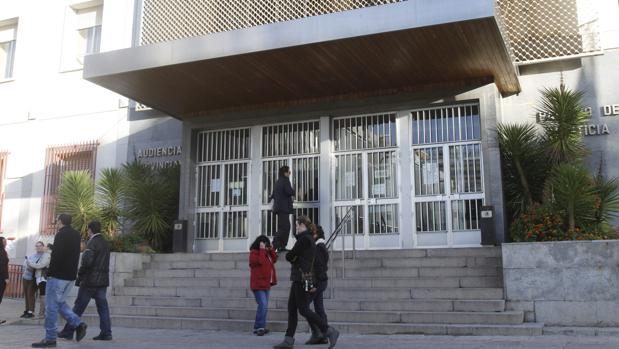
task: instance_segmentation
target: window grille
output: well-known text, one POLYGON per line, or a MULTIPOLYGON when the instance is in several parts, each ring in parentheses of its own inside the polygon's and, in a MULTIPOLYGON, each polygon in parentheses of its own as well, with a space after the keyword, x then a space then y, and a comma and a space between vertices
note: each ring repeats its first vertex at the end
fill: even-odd
POLYGON ((482 182, 481 155, 481 144, 475 144, 457 145, 449 147, 450 155, 450 163, 451 193, 478 193, 483 191, 482 182))
POLYGON ((371 152, 367 154, 368 158, 368 196, 371 198, 394 198, 398 197, 397 188, 397 176, 396 155, 396 151, 383 151, 379 152, 371 152))
POLYGON ((248 222, 247 211, 233 211, 229 212, 224 212, 224 224, 223 228, 224 234, 224 238, 230 239, 247 238, 248 222))
POLYGON ((215 131, 206 131, 198 134, 197 141, 198 146, 197 159, 197 163, 220 161, 249 159, 250 155, 250 128, 239 129, 215 131))
POLYGON ((482 199, 475 199, 471 200, 455 200, 451 202, 452 208, 452 230, 454 231, 477 230, 481 229, 480 228, 479 224, 480 212, 482 204, 482 199))
POLYGON ((57 195, 57 191, 64 173, 68 171, 89 171, 94 180, 96 169, 96 153, 98 142, 95 141, 86 143, 74 145, 54 147, 47 148, 45 166, 45 179, 43 201, 41 217, 41 233, 45 235, 50 235, 55 233, 56 229, 54 225, 56 213, 57 195))
POLYGON ((398 215, 398 204, 381 204, 379 205, 369 205, 369 234, 393 234, 399 232, 398 223, 399 220, 398 215))
POLYGON ((445 190, 444 183, 444 167, 443 146, 434 147, 415 149, 413 151, 415 191, 415 196, 436 195, 444 194, 445 190))
MULTIPOLYGON (((357 235, 364 235, 364 221, 363 206, 359 205, 353 207, 352 205, 351 218, 348 222, 344 224, 341 230, 340 234, 347 235, 352 235, 353 233, 357 235)), ((335 206, 335 225, 333 226, 338 226, 346 214, 348 210, 351 206, 335 206)))
POLYGON ((141 45, 145 45, 220 32, 229 31, 272 23, 292 20, 372 6, 394 3, 407 0, 311 0, 307 1, 293 0, 193 0, 189 1, 171 0, 143 0, 141 35, 141 45))
POLYGON ((215 239, 219 238, 219 212, 200 212, 196 214, 196 237, 199 239, 215 239))
POLYGON ((335 156, 335 166, 336 170, 335 181, 335 200, 350 200, 362 198, 363 194, 363 190, 362 186, 363 180, 363 171, 362 154, 341 154, 335 156))
MULTIPOLYGON (((262 210, 261 229, 262 234, 267 236, 272 237, 274 232, 277 230, 277 219, 275 214, 270 210, 262 210)), ((303 215, 309 217, 314 223, 318 223, 320 226, 319 219, 319 207, 301 207, 299 208, 295 208, 292 220, 291 228, 291 232, 293 232, 295 228, 295 224, 294 223, 299 216, 303 215)), ((324 228, 326 229, 325 233, 329 234, 328 233, 328 228, 324 228)))
POLYGON ((263 157, 280 157, 292 155, 311 154, 315 154, 320 152, 320 136, 319 121, 314 122, 292 123, 269 126, 264 126, 262 134, 262 153, 263 157))
POLYGON ((393 147, 397 146, 397 139, 396 116, 394 112, 387 114, 379 114, 364 116, 333 119, 333 125, 334 147, 335 151, 346 151, 368 149, 373 149, 393 147))
POLYGON ((479 140, 481 137, 481 130, 479 110, 478 106, 476 105, 468 105, 445 107, 433 108, 413 111, 412 116, 412 144, 416 145, 437 143, 456 142, 472 140, 479 140))
POLYGON ((415 203, 417 232, 427 233, 432 232, 447 232, 446 212, 445 201, 434 201, 432 202, 419 202, 415 203))

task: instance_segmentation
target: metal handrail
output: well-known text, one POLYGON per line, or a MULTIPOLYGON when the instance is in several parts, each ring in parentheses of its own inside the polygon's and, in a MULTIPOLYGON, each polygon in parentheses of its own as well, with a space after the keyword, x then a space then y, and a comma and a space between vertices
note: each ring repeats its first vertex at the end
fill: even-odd
MULTIPOLYGON (((351 206, 348 210, 326 242, 326 246, 328 251, 332 251, 334 247, 334 243, 346 223, 347 224, 351 219, 352 215, 351 215, 353 207, 351 206)), ((345 235, 342 235, 342 248, 341 252, 342 264, 341 266, 342 270, 342 278, 345 278, 345 235)), ((355 237, 353 232, 353 260, 354 258, 354 241, 355 237)))

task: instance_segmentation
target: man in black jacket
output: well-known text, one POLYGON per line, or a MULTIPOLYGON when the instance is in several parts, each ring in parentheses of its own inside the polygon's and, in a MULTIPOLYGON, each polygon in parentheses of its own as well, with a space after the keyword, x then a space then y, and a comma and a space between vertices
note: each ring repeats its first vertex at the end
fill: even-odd
POLYGON ((273 213, 276 214, 277 220, 277 231, 275 234, 273 241, 273 247, 278 251, 286 250, 290 234, 290 216, 293 212, 293 197, 295 196, 295 192, 291 184, 289 177, 291 173, 289 166, 284 166, 279 169, 278 178, 274 186, 274 189, 270 199, 274 200, 273 207, 273 213))
POLYGON ((31 344, 33 348, 39 348, 56 347, 58 313, 67 321, 68 325, 76 331, 76 340, 81 341, 86 334, 87 325, 81 321, 79 316, 74 313, 66 303, 66 299, 72 289, 76 276, 79 262, 81 239, 80 233, 71 228, 71 216, 64 214, 60 214, 56 221, 60 228, 54 239, 54 247, 48 271, 46 287, 46 307, 45 328, 46 332, 45 339, 40 342, 31 344))
MULTIPOLYGON (((78 272, 78 277, 76 284, 79 288, 78 295, 74 305, 73 311, 77 314, 81 316, 92 298, 94 298, 100 320, 100 334, 92 339, 106 341, 112 340, 111 322, 108 303, 106 297, 107 288, 109 285, 109 273, 110 247, 108 243, 101 234, 101 224, 97 221, 93 221, 88 224, 89 241, 82 256, 81 265, 78 272)), ((73 338, 73 331, 68 323, 58 337, 68 339, 73 338)))

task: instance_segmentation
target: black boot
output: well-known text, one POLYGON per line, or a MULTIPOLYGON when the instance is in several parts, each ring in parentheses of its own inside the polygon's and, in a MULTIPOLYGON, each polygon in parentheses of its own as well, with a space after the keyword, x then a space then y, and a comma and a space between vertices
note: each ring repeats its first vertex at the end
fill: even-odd
POLYGON ((326 337, 328 338, 329 345, 329 349, 332 349, 336 344, 340 334, 335 328, 331 327, 329 327, 326 333, 326 337))
POLYGON ((294 347, 294 343, 295 341, 293 337, 285 337, 283 342, 277 345, 273 346, 273 349, 293 349, 294 347))
POLYGON ((56 345, 56 341, 52 341, 42 340, 42 341, 35 343, 31 344, 32 348, 54 348, 58 345, 56 345))

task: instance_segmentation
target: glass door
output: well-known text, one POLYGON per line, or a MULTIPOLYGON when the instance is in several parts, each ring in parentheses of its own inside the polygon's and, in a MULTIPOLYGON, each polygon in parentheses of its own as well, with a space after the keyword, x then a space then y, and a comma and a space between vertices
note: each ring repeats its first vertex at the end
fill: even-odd
POLYGON ((365 249, 376 247, 397 247, 399 243, 399 205, 400 201, 398 177, 396 114, 386 113, 354 117, 334 118, 333 123, 334 154, 333 159, 333 184, 334 226, 338 225, 350 208, 352 219, 342 228, 342 235, 350 236, 347 248, 365 249))
POLYGON ((479 110, 476 104, 464 105, 417 110, 412 112, 412 166, 414 194, 413 203, 415 230, 414 242, 417 247, 475 246, 480 244, 481 240, 479 224, 479 216, 484 197, 483 182, 483 169, 480 136, 480 123, 479 110))

